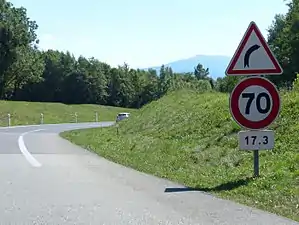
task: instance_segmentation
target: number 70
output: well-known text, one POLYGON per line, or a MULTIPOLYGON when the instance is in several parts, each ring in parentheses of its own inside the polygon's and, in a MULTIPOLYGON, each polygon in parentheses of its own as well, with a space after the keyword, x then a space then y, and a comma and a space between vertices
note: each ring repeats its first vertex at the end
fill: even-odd
MULTIPOLYGON (((262 92, 258 94, 257 93, 256 100, 256 109, 257 109, 259 113, 264 114, 268 113, 270 111, 271 103, 270 97, 267 92, 262 92), (266 99, 266 104, 265 108, 262 108, 261 103, 261 99, 264 98, 266 99)), ((255 93, 242 93, 242 98, 248 98, 248 99, 245 110, 245 114, 250 114, 250 108, 252 103, 255 98, 255 93)))

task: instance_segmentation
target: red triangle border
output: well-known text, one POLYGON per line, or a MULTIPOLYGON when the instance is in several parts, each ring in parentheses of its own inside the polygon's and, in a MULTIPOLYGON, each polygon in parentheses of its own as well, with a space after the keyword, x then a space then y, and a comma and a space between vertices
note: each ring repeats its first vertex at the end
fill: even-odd
POLYGON ((283 71, 277 60, 271 50, 268 46, 262 34, 257 26, 254 22, 251 22, 247 29, 247 30, 239 45, 239 46, 229 65, 228 70, 227 68, 226 73, 229 77, 229 75, 250 75, 261 74, 278 75, 282 74, 283 71), (273 69, 266 69, 246 70, 234 70, 234 68, 247 42, 253 31, 255 32, 266 52, 273 64, 275 68, 273 69))

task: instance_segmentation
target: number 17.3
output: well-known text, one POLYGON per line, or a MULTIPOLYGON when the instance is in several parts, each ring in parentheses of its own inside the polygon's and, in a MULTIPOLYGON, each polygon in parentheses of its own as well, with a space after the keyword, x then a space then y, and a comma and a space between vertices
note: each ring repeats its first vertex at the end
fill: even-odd
MULTIPOLYGON (((258 136, 253 136, 254 135, 250 136, 246 136, 245 139, 247 145, 256 145, 257 137, 258 136)), ((263 139, 262 144, 268 144, 268 136, 263 136, 262 139, 263 139)))

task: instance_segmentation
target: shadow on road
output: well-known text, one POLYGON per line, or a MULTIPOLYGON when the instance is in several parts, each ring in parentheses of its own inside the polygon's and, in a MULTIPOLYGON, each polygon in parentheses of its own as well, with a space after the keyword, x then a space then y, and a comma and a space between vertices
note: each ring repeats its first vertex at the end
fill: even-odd
POLYGON ((251 182, 253 179, 252 177, 248 177, 246 178, 234 181, 232 181, 210 188, 205 188, 199 187, 193 188, 189 187, 175 188, 166 188, 164 192, 186 192, 193 191, 212 192, 216 192, 232 190, 239 187, 244 186, 251 182))

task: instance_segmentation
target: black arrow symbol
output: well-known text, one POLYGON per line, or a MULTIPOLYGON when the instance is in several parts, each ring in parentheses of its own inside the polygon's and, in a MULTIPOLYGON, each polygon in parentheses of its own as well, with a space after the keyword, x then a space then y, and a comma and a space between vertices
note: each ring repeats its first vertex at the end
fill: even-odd
POLYGON ((244 61, 244 69, 246 66, 249 67, 249 59, 251 54, 255 51, 259 49, 260 47, 260 46, 256 44, 254 45, 248 49, 246 53, 245 52, 244 61))

